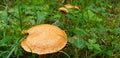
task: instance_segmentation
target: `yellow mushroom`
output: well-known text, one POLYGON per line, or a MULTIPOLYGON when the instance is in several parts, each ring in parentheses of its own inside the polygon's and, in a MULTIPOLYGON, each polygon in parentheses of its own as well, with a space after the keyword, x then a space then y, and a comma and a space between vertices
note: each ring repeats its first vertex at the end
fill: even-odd
POLYGON ((60 7, 59 10, 60 11, 66 14, 68 13, 68 10, 64 7, 60 7))
POLYGON ((59 51, 63 48, 64 48, 67 42, 67 36, 65 32, 58 27, 53 25, 47 24, 43 24, 41 25, 33 26, 33 27, 23 32, 24 33, 28 33, 28 36, 24 39, 22 40, 21 45, 22 47, 25 51, 35 53, 39 55, 46 54, 54 53, 59 51))

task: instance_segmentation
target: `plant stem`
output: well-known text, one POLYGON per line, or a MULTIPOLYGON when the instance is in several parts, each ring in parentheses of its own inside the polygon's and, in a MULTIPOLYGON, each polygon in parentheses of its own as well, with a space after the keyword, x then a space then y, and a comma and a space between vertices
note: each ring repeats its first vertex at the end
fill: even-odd
POLYGON ((64 54, 69 58, 71 57, 67 54, 67 53, 63 51, 58 51, 64 54))
POLYGON ((78 51, 77 47, 76 49, 75 47, 75 58, 79 58, 78 51))
POLYGON ((18 13, 19 16, 20 28, 22 31, 22 18, 21 14, 22 16, 21 11, 21 5, 20 7, 21 3, 19 0, 17 0, 18 4, 17 3, 18 9, 18 11, 19 15, 18 13))

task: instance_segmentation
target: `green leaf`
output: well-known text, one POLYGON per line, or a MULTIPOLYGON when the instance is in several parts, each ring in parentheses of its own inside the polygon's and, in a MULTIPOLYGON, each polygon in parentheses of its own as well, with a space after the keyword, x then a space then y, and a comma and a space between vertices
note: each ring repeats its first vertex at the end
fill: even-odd
POLYGON ((113 51, 111 50, 109 50, 105 52, 108 56, 111 56, 113 53, 113 51))
POLYGON ((88 39, 88 43, 85 44, 88 46, 88 49, 95 49, 101 51, 100 46, 99 44, 96 44, 96 39, 88 39))
POLYGON ((99 44, 94 44, 94 48, 97 50, 101 51, 100 46, 99 44))
POLYGON ((9 17, 7 17, 7 12, 5 11, 0 11, 0 20, 5 20, 9 17))
POLYGON ((89 34, 85 31, 85 29, 76 28, 72 31, 80 38, 83 38, 89 34))
POLYGON ((41 12, 39 13, 38 11, 37 15, 38 19, 38 23, 40 24, 45 22, 43 21, 47 18, 45 17, 49 14, 46 12, 41 12))
POLYGON ((86 44, 89 50, 93 50, 93 46, 91 44, 87 43, 86 44))
POLYGON ((3 46, 6 42, 10 41, 13 37, 11 36, 7 36, 1 40, 0 41, 0 46, 3 46))
POLYGON ((52 24, 58 26, 63 26, 63 22, 61 22, 58 20, 57 20, 52 24))
POLYGON ((77 38, 73 37, 75 38, 69 38, 69 42, 74 46, 77 48, 83 49, 86 45, 85 46, 85 41, 83 39, 77 38))
POLYGON ((88 12, 89 19, 90 18, 94 16, 96 15, 90 10, 86 11, 88 12))
POLYGON ((96 39, 88 39, 88 42, 92 44, 96 43, 96 39))
POLYGON ((87 12, 84 12, 84 17, 85 17, 90 20, 97 21, 99 22, 103 20, 102 19, 98 17, 97 16, 97 15, 90 10, 87 10, 87 12))
MULTIPOLYGON (((39 6, 41 11, 48 11, 49 9, 49 5, 43 5, 39 6)), ((38 7, 37 6, 37 8, 38 8, 38 7)))

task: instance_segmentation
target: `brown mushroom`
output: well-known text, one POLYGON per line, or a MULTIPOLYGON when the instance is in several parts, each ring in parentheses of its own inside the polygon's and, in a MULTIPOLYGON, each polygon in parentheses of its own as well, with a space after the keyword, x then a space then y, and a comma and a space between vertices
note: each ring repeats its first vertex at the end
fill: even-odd
POLYGON ((26 51, 29 52, 35 53, 39 55, 47 54, 54 53, 59 51, 63 48, 64 48, 67 42, 67 36, 65 32, 58 27, 53 25, 47 24, 41 24, 43 25, 38 25, 31 28, 23 32, 24 34, 28 33, 29 35, 25 38, 27 39, 23 39, 21 43, 22 48, 26 51))
POLYGON ((77 6, 75 6, 73 7, 77 10, 79 10, 81 9, 77 6))
POLYGON ((65 8, 69 9, 74 8, 74 6, 70 4, 66 4, 65 6, 64 4, 65 8))
POLYGON ((64 4, 65 8, 70 9, 74 9, 79 10, 79 7, 78 6, 74 6, 70 4, 66 4, 65 6, 64 4))
POLYGON ((66 14, 68 13, 68 10, 64 7, 60 7, 59 10, 60 11, 66 14))
POLYGON ((65 14, 67 14, 69 12, 68 9, 72 9, 79 10, 81 9, 77 6, 74 6, 70 4, 66 4, 66 5, 63 6, 65 7, 60 7, 59 10, 60 11, 64 13, 65 14))

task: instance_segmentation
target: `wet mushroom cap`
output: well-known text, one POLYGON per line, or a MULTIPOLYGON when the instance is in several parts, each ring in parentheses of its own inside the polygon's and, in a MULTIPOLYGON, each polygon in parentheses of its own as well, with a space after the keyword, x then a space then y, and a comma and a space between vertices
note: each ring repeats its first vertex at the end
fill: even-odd
POLYGON ((67 36, 65 32, 59 28, 53 25, 45 24, 41 24, 43 25, 38 25, 31 28, 23 32, 24 33, 28 33, 29 35, 25 38, 27 39, 23 39, 21 43, 22 48, 26 51, 29 52, 35 53, 40 55, 43 54, 47 54, 56 52, 60 50, 65 47, 65 46, 67 42, 67 36))

